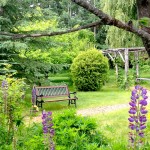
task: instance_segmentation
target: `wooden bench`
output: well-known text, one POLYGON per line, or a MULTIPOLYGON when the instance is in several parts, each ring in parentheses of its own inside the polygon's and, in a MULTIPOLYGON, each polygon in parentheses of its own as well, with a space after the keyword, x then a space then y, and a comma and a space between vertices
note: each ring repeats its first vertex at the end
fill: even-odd
MULTIPOLYGON (((37 86, 33 87, 32 93, 32 97, 35 97, 35 101, 37 106, 42 108, 43 104, 44 103, 48 102, 52 102, 63 101, 68 100, 68 105, 73 104, 75 104, 75 108, 76 106, 76 101, 78 98, 76 96, 76 92, 69 92, 68 86, 64 85, 66 86, 44 86, 46 87, 39 86, 41 87, 37 86), (34 92, 34 96, 33 94, 34 92), (71 96, 72 95, 74 96, 71 96), (49 99, 50 98, 52 99, 49 99)), ((32 101, 33 103, 33 100, 32 101)))

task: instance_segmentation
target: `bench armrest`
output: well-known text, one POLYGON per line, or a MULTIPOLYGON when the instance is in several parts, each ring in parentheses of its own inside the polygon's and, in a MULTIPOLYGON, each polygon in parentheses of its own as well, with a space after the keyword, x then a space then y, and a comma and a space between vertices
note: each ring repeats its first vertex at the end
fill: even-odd
POLYGON ((76 94, 78 92, 71 92, 68 94, 76 94))
POLYGON ((76 99, 78 99, 76 95, 77 92, 70 92, 68 97, 71 98, 71 95, 75 95, 73 97, 76 99))

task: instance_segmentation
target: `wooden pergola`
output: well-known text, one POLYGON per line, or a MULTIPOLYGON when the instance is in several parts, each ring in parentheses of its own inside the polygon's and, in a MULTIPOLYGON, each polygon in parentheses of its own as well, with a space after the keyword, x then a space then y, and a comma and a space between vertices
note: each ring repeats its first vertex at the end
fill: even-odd
POLYGON ((139 80, 149 80, 150 82, 150 79, 148 78, 140 78, 139 75, 139 56, 141 52, 144 53, 146 53, 146 51, 144 47, 138 47, 134 48, 123 48, 111 49, 103 50, 102 53, 106 56, 107 56, 114 62, 116 71, 116 75, 118 78, 118 65, 119 64, 115 63, 115 59, 119 56, 124 63, 125 67, 125 81, 127 81, 129 66, 129 55, 130 53, 134 53, 134 58, 136 65, 135 63, 136 67, 136 81, 139 80))

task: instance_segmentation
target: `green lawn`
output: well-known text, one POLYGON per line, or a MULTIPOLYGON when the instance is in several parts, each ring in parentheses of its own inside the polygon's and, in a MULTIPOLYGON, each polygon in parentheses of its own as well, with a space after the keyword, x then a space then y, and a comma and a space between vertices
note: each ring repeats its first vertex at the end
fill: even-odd
MULTIPOLYGON (((129 103, 128 102, 130 98, 130 91, 125 91, 118 89, 113 88, 109 88, 105 87, 102 91, 94 92, 77 92, 77 98, 78 96, 77 105, 77 109, 90 108, 92 107, 103 106, 119 104, 129 103)), ((45 103, 43 106, 44 109, 48 110, 55 111, 68 108, 68 101, 64 101, 62 102, 45 103)), ((74 108, 74 105, 69 106, 72 108, 74 108)))
MULTIPOLYGON (((110 70, 109 75, 109 79, 107 83, 106 83, 100 91, 92 92, 81 92, 77 91, 77 98, 78 96, 77 105, 77 109, 89 108, 90 107, 104 106, 111 105, 128 103, 129 99, 130 101, 130 96, 131 90, 123 90, 117 87, 115 81, 116 81, 115 76, 115 72, 114 70, 110 70)), ((49 103, 45 103, 43 107, 43 109, 49 110, 52 111, 58 111, 63 109, 74 108, 74 105, 68 107, 68 101, 62 101, 64 102, 49 103)), ((70 74, 66 72, 59 74, 51 75, 49 79, 52 81, 59 83, 59 82, 62 83, 62 81, 67 82, 71 81, 70 80, 70 74)), ((26 95, 27 105, 30 106, 31 106, 31 89, 29 89, 26 95)), ((150 89, 150 83, 148 82, 144 83, 142 85, 150 89)), ((70 83, 69 87, 70 91, 76 91, 70 83)))
MULTIPOLYGON (((128 141, 128 132, 130 131, 128 127, 129 124, 128 120, 129 114, 128 112, 129 108, 127 109, 128 108, 124 109, 107 113, 108 114, 99 114, 94 116, 94 118, 96 118, 98 126, 98 127, 101 131, 110 141, 110 145, 105 147, 102 147, 101 150, 125 150, 127 149, 128 141)), ((148 117, 147 127, 145 131, 146 135, 145 137, 146 141, 150 142, 150 117, 148 117)), ((150 111, 150 109, 148 106, 148 110, 150 111)))
MULTIPOLYGON (((91 117, 96 118, 98 126, 98 127, 108 139, 110 144, 109 145, 105 147, 101 147, 100 150, 123 150, 127 149, 128 137, 128 131, 129 133, 128 124, 128 118, 129 114, 128 113, 128 108, 120 110, 111 112, 110 112, 106 114, 98 114, 94 116, 91 117)), ((110 77, 108 82, 100 91, 94 92, 77 92, 77 96, 78 98, 77 103, 77 107, 76 109, 92 108, 100 106, 106 106, 111 105, 128 103, 130 100, 131 90, 122 90, 118 88, 117 87, 114 82, 115 82, 115 75, 113 71, 110 72, 110 77)), ((64 102, 49 103, 45 103, 43 107, 43 109, 47 110, 48 111, 52 111, 56 116, 57 112, 63 112, 63 110, 68 109, 72 110, 70 109, 74 108, 74 105, 68 107, 68 102, 66 101, 62 101, 64 102)), ((150 139, 150 132, 149 134, 150 128, 150 117, 148 121, 147 134, 147 139, 150 139)), ((150 89, 150 85, 149 82, 143 83, 142 81, 142 86, 146 87, 146 88, 150 89)), ((51 79, 55 80, 61 80, 60 76, 56 77, 52 77, 51 79)), ((62 77, 65 81, 69 80, 69 77, 62 77)), ((31 94, 27 94, 28 100, 31 99, 31 94)), ((68 88, 72 90, 70 91, 74 91, 74 88, 71 86, 68 88)), ((40 111, 38 114, 42 113, 40 111)), ((150 111, 150 107, 148 106, 149 107, 149 111, 150 111)))

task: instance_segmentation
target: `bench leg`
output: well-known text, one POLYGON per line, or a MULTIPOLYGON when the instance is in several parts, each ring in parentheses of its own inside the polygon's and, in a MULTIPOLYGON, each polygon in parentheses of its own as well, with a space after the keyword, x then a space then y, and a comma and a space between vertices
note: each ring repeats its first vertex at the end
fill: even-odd
POLYGON ((39 107, 39 103, 40 102, 36 101, 36 106, 39 107))
POLYGON ((76 106, 76 100, 74 100, 75 108, 76 106))
POLYGON ((36 107, 38 104, 37 99, 36 101, 36 107))
POLYGON ((75 104, 75 108, 76 106, 76 100, 70 100, 70 104, 75 104))
POLYGON ((68 106, 70 106, 71 102, 71 100, 68 101, 68 106))
POLYGON ((41 107, 42 109, 43 102, 41 100, 41 107))

